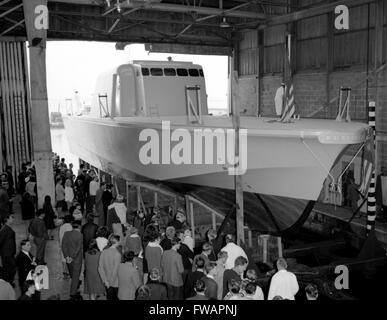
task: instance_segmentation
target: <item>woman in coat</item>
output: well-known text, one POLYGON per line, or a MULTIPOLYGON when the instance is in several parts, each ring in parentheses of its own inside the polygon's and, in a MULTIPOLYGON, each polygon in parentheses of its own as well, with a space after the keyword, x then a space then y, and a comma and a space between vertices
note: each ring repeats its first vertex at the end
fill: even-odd
POLYGON ((100 250, 98 248, 96 240, 92 239, 89 244, 89 247, 85 254, 85 288, 84 293, 89 295, 91 300, 96 300, 96 296, 105 294, 105 288, 99 273, 98 270, 100 254, 100 250))
POLYGON ((121 300, 134 300, 136 296, 136 292, 138 288, 142 285, 142 281, 140 280, 140 276, 139 272, 135 266, 134 261, 135 254, 131 251, 124 254, 123 257, 123 262, 119 265, 118 270, 118 298, 121 300))
POLYGON ((29 193, 25 192, 22 197, 22 199, 20 203, 21 207, 22 219, 25 223, 26 231, 26 235, 28 235, 28 227, 30 223, 30 222, 35 216, 35 208, 33 202, 29 193))
POLYGON ((49 236, 50 240, 53 240, 54 238, 52 234, 52 230, 55 229, 55 220, 56 216, 52 206, 51 203, 51 197, 47 195, 44 200, 43 209, 45 214, 44 219, 45 224, 48 231, 49 236))

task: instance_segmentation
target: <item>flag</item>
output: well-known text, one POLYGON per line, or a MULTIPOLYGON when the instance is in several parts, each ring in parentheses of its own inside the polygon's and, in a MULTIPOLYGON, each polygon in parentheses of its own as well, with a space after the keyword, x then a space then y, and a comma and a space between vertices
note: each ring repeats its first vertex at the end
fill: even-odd
POLYGON ((373 144, 373 140, 371 142, 371 138, 365 146, 364 154, 363 159, 363 164, 361 172, 361 183, 359 188, 359 192, 365 197, 367 194, 370 184, 372 176, 372 173, 374 169, 374 163, 373 144))
POLYGON ((291 78, 287 83, 286 85, 285 92, 285 105, 280 121, 283 122, 289 122, 295 113, 294 95, 294 91, 293 82, 291 78))
POLYGON ((291 68, 291 35, 288 35, 287 54, 286 64, 285 68, 285 72, 287 75, 285 83, 285 100, 284 107, 280 120, 280 122, 289 122, 295 113, 294 92, 293 80, 291 68))

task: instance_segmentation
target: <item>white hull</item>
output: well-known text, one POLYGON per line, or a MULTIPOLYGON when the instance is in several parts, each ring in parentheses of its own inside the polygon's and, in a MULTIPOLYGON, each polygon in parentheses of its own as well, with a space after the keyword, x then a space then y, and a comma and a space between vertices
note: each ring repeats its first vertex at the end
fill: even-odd
MULTIPOLYGON (((317 200, 325 179, 341 152, 349 145, 364 142, 368 131, 366 125, 358 123, 343 123, 330 120, 321 120, 301 119, 289 124, 268 122, 268 118, 241 117, 241 128, 248 129, 247 148, 247 171, 243 176, 243 191, 308 200, 317 200)), ((231 118, 225 117, 204 116, 202 126, 187 124, 187 117, 150 118, 146 117, 129 117, 109 119, 81 117, 64 118, 65 126, 71 152, 96 167, 123 177, 127 179, 146 178, 154 180, 171 181, 230 189, 234 189, 234 176, 228 174, 227 168, 223 165, 193 164, 155 164, 143 165, 139 159, 139 152, 145 142, 139 141, 139 135, 142 129, 152 128, 158 131, 161 137, 161 120, 170 120, 171 130, 182 127, 191 131, 196 128, 232 128, 231 118)))

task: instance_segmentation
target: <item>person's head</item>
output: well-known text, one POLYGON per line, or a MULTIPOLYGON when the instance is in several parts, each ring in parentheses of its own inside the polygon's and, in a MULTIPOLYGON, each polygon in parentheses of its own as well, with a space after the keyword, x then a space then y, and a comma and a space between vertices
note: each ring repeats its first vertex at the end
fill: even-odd
POLYGON ((277 261, 276 266, 277 264, 277 268, 280 272, 280 270, 286 270, 287 268, 287 263, 285 259, 283 258, 279 258, 277 261))
POLYGON ((188 228, 184 230, 184 236, 187 237, 192 237, 192 233, 190 229, 189 230, 188 228))
POLYGON ((255 283, 251 282, 250 282, 246 284, 245 291, 247 295, 254 295, 256 291, 257 286, 256 285, 255 283))
POLYGON ((152 270, 150 272, 150 279, 154 281, 156 281, 160 280, 160 272, 158 268, 152 268, 152 270))
POLYGON ((63 223, 71 223, 74 219, 72 215, 67 215, 63 217, 63 223))
POLYGON ((176 229, 176 237, 178 237, 182 242, 184 239, 184 231, 182 229, 178 229, 177 231, 176 229))
POLYGON ((74 168, 73 167, 73 163, 70 163, 69 166, 70 169, 74 168))
POLYGON ((241 288, 241 281, 235 279, 231 279, 229 283, 228 284, 228 290, 233 294, 238 294, 240 292, 241 288))
POLYGON ((81 221, 77 220, 73 220, 71 223, 73 229, 80 229, 81 225, 81 221))
POLYGON ((123 254, 122 261, 124 263, 128 262, 132 263, 135 256, 134 252, 132 251, 128 251, 123 254))
POLYGON ((65 186, 67 187, 71 187, 71 180, 70 179, 66 179, 65 186))
POLYGON ((3 218, 3 224, 5 224, 9 226, 10 224, 11 226, 14 220, 14 215, 12 214, 10 214, 8 215, 7 216, 3 218))
POLYGON ((148 286, 144 285, 142 285, 137 289, 136 296, 136 300, 150 300, 151 296, 151 292, 148 286))
POLYGON ((183 209, 182 211, 182 209, 178 209, 178 212, 176 213, 175 220, 176 220, 182 223, 187 220, 186 219, 183 209))
POLYGON ((216 239, 217 235, 217 234, 216 230, 212 229, 209 229, 207 232, 207 237, 208 241, 212 241, 212 240, 216 239))
POLYGON ((317 300, 318 296, 318 291, 317 286, 316 286, 313 284, 309 284, 305 287, 305 291, 307 300, 317 300))
POLYGON ((124 202, 124 197, 123 196, 119 194, 118 196, 117 194, 116 201, 116 202, 120 203, 124 202))
POLYGON ((143 217, 145 216, 143 211, 142 210, 138 210, 140 211, 137 211, 137 217, 141 219, 145 218, 143 217))
POLYGON ((30 240, 26 239, 23 239, 20 243, 20 247, 22 251, 30 252, 31 248, 31 245, 30 240))
POLYGON ((217 254, 218 262, 219 262, 223 264, 225 264, 228 258, 228 253, 225 251, 221 251, 217 254))
POLYGON ((205 242, 202 246, 202 252, 208 256, 212 251, 212 246, 209 242, 205 242))
POLYGON ((273 299, 274 300, 284 300, 281 296, 277 295, 278 296, 274 296, 273 299))
POLYGON ((205 265, 205 261, 203 257, 199 256, 198 256, 195 261, 195 267, 198 269, 203 269, 205 265))
POLYGON ((145 241, 153 242, 159 239, 159 234, 157 229, 154 225, 150 224, 145 228, 143 239, 144 238, 145 241))
POLYGON ((101 182, 100 185, 100 187, 103 191, 106 190, 106 183, 105 182, 101 182))
POLYGON ((173 251, 174 250, 178 250, 180 247, 180 239, 176 237, 175 237, 171 239, 171 243, 173 251))
POLYGON ((129 235, 138 235, 138 229, 136 227, 133 227, 129 228, 129 232, 128 230, 129 235))
POLYGON ((231 242, 235 243, 235 236, 232 234, 227 234, 225 238, 226 243, 230 243, 231 242))
POLYGON ((248 265, 248 262, 246 258, 242 256, 240 256, 236 258, 234 264, 234 268, 233 268, 237 273, 241 275, 246 269, 248 265))
POLYGON ((254 269, 250 269, 246 271, 246 278, 250 281, 254 282, 257 281, 258 277, 257 273, 254 269))
POLYGON ((90 240, 89 245, 87 249, 87 252, 90 254, 94 254, 99 251, 98 247, 97 242, 95 239, 91 239, 93 240, 90 240))
POLYGON ((166 229, 166 237, 170 239, 174 238, 176 234, 175 228, 172 226, 168 226, 166 229))
POLYGON ((65 163, 65 158, 61 158, 61 163, 65 163))
POLYGON ((35 292, 35 284, 34 280, 26 280, 23 285, 22 292, 29 296, 33 295, 35 292))
POLYGON ((44 204, 47 205, 51 205, 51 197, 48 195, 46 195, 44 199, 44 204))
POLYGON ((93 213, 88 213, 86 218, 87 222, 92 223, 94 222, 94 217, 93 213))
POLYGON ((213 276, 216 269, 215 268, 216 266, 217 265, 211 262, 207 262, 205 265, 205 272, 208 276, 209 275, 213 276))
POLYGON ((120 236, 115 234, 111 234, 108 239, 108 246, 111 247, 115 247, 119 244, 120 240, 120 236))
POLYGON ((107 239, 109 235, 109 232, 107 227, 103 226, 102 226, 97 229, 97 231, 96 236, 99 237, 105 238, 107 239))
POLYGON ((195 282, 194 289, 197 294, 204 294, 206 287, 205 282, 201 280, 198 280, 195 282))

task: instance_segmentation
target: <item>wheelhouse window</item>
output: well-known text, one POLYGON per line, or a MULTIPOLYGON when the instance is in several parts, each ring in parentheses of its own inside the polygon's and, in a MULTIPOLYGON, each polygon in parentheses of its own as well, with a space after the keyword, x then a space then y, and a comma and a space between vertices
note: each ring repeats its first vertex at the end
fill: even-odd
POLYGON ((199 77, 199 71, 196 69, 189 69, 189 75, 192 77, 199 77))
POLYGON ((149 76, 150 73, 148 68, 141 68, 142 74, 144 76, 149 76))
POLYGON ((154 76, 163 76, 163 70, 160 68, 151 68, 150 71, 151 71, 151 75, 154 76))
POLYGON ((176 76, 176 70, 173 68, 164 68, 164 75, 167 76, 176 76))
POLYGON ((180 76, 188 76, 188 72, 187 69, 179 68, 177 70, 177 75, 180 76))
POLYGON ((201 77, 204 77, 204 73, 202 69, 199 69, 199 73, 201 77))

